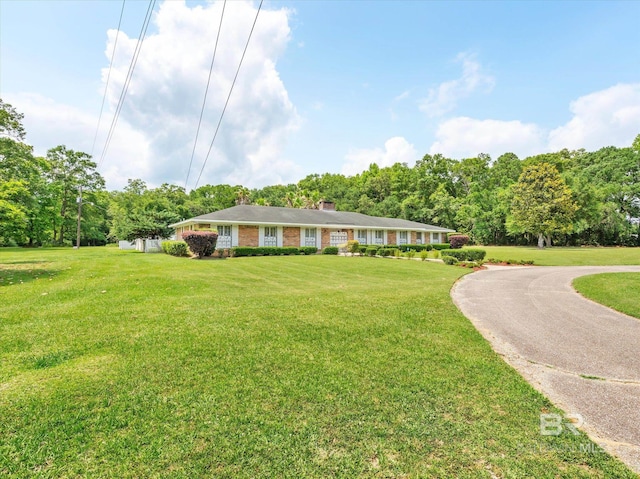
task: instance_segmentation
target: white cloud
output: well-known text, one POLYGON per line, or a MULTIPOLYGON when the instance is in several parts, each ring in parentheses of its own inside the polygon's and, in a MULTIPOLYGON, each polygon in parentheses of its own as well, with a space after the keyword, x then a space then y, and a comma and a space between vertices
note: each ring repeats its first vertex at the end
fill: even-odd
POLYGON ((446 156, 459 158, 475 156, 480 153, 488 153, 494 158, 505 152, 513 152, 521 157, 552 151, 558 151, 564 148, 573 149, 584 148, 591 151, 607 146, 628 147, 640 130, 640 84, 621 84, 580 97, 569 105, 574 117, 565 124, 549 131, 533 123, 487 119, 483 120, 465 117, 452 118, 441 123, 436 131, 436 140, 430 148, 430 154, 441 153, 446 156))
POLYGON ((459 101, 469 96, 477 90, 491 91, 495 83, 494 78, 484 73, 479 62, 475 60, 474 56, 467 53, 461 53, 456 56, 456 61, 462 63, 462 75, 460 78, 441 83, 437 88, 430 89, 428 97, 420 101, 419 108, 429 116, 434 117, 441 116, 453 110, 459 101))
POLYGON ((604 146, 617 146, 621 147, 630 146, 632 141, 640 131, 640 83, 634 84, 621 84, 583 96, 571 103, 570 107, 573 117, 568 123, 551 131, 549 135, 549 148, 554 151, 565 148, 572 149, 584 148, 588 150, 594 150, 604 146))
POLYGON ((345 157, 346 161, 342 168, 343 175, 354 175, 360 173, 368 168, 370 164, 375 163, 381 167, 390 166, 398 162, 413 165, 419 156, 413 145, 408 142, 404 137, 393 137, 385 142, 384 149, 380 148, 368 149, 355 149, 350 151, 345 157))
POLYGON ((436 133, 436 140, 429 149, 431 154, 440 153, 449 157, 458 158, 473 157, 480 153, 488 153, 494 158, 506 152, 513 152, 520 157, 540 153, 545 147, 545 132, 536 125, 531 123, 527 124, 519 121, 481 120, 465 117, 458 117, 446 121, 440 124, 436 133))
MULTIPOLYGON (((98 118, 74 107, 62 104, 38 94, 23 93, 9 96, 11 104, 19 105, 19 110, 25 115, 24 122, 27 133, 27 142, 33 145, 35 154, 39 156, 45 156, 48 149, 60 145, 64 145, 73 150, 91 153, 98 118)), ((151 173, 147 167, 150 163, 150 144, 140 132, 130 128, 123 122, 115 133, 110 149, 112 157, 127 159, 116 167, 114 163, 106 164, 102 172, 104 177, 108 179, 110 185, 124 186, 129 178, 144 178, 151 173)), ((103 121, 100 133, 101 137, 106 137, 109 125, 103 121)), ((93 160, 97 163, 100 155, 101 145, 96 145, 93 160)))
MULTIPOLYGON (((101 169, 109 188, 122 188, 128 178, 141 178, 153 186, 166 182, 183 185, 187 173, 222 7, 222 1, 189 8, 184 1, 165 1, 153 18, 158 32, 146 36, 112 142, 101 169)), ((199 184, 228 182, 254 186, 290 181, 301 175, 301 168, 281 158, 288 136, 299 127, 300 118, 277 71, 276 62, 290 40, 289 11, 285 9, 271 10, 262 8, 235 87, 214 146, 199 184)), ((227 3, 202 126, 188 186, 193 186, 202 166, 256 13, 256 7, 248 0, 227 3)), ((13 102, 24 113, 29 135, 47 148, 63 143, 76 150, 91 151, 97 119, 82 111, 39 96, 23 94, 13 102)), ((120 31, 107 96, 107 104, 94 156, 98 161, 137 41, 120 31)), ((110 58, 116 36, 115 29, 107 32, 106 59, 110 58)), ((102 71, 103 86, 109 69, 105 67, 102 71)))
MULTIPOLYGON (((152 153, 141 168, 149 172, 145 179, 152 183, 165 182, 183 184, 186 177, 222 7, 221 1, 189 9, 183 1, 164 1, 154 19, 158 31, 145 39, 120 117, 146 138, 152 153)), ((280 159, 289 134, 297 128, 299 118, 276 68, 276 62, 290 40, 289 13, 286 9, 272 10, 262 9, 219 132, 199 184, 229 182, 237 182, 249 186, 280 182, 294 177, 300 173, 291 163, 280 159)), ((188 185, 194 185, 207 152, 245 45, 256 11, 252 3, 243 1, 227 4, 198 144, 188 185)), ((115 108, 137 40, 120 32, 108 95, 111 107, 115 108)), ((130 159, 110 153, 104 163, 124 167, 130 159)), ((110 30, 106 53, 112 50, 116 32, 110 30)))

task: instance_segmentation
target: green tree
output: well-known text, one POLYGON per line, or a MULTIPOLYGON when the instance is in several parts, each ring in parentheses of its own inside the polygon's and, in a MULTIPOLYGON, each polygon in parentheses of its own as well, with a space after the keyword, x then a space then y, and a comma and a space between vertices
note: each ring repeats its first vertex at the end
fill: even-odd
POLYGON ((538 247, 543 248, 546 240, 547 246, 551 246, 551 235, 555 233, 565 233, 571 231, 573 217, 578 207, 572 199, 572 192, 560 175, 556 167, 544 162, 531 165, 525 168, 519 178, 517 183, 512 187, 513 197, 511 205, 511 215, 510 228, 512 232, 535 234, 538 238, 538 247))
POLYGON ((77 212, 76 205, 81 192, 85 194, 104 189, 104 179, 96 170, 97 165, 92 161, 89 154, 72 150, 63 145, 50 149, 47 153, 47 159, 50 169, 47 174, 58 210, 58 215, 53 226, 53 241, 62 245, 66 239, 72 239, 71 233, 74 229, 74 225, 77 218, 77 212))

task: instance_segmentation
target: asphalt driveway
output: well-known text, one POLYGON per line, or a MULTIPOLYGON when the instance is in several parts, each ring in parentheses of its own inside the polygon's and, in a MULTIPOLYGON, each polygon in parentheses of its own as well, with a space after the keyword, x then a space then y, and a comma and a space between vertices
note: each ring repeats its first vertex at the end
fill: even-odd
POLYGON ((494 267, 465 276, 453 288, 451 294, 455 303, 504 359, 515 368, 535 387, 566 412, 584 419, 583 429, 602 447, 621 458, 636 471, 640 473, 640 321, 583 298, 571 286, 572 279, 580 276, 608 272, 640 272, 640 266, 615 266, 611 267, 494 267))

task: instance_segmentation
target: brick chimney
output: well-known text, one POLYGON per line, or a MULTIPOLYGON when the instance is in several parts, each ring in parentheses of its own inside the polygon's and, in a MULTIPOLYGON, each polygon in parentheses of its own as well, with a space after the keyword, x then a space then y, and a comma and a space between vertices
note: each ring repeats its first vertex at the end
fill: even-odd
POLYGON ((335 204, 336 203, 328 201, 322 200, 319 202, 319 206, 318 208, 319 210, 330 211, 335 211, 335 204))

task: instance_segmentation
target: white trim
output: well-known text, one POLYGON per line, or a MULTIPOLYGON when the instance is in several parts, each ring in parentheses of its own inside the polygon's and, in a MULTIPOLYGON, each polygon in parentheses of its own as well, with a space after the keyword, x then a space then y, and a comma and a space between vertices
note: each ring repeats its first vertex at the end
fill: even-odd
POLYGON ((239 246, 239 226, 238 224, 234 224, 233 226, 232 224, 232 247, 236 247, 239 246))
POLYGON ((283 227, 281 226, 277 226, 276 229, 276 246, 283 246, 283 227))

